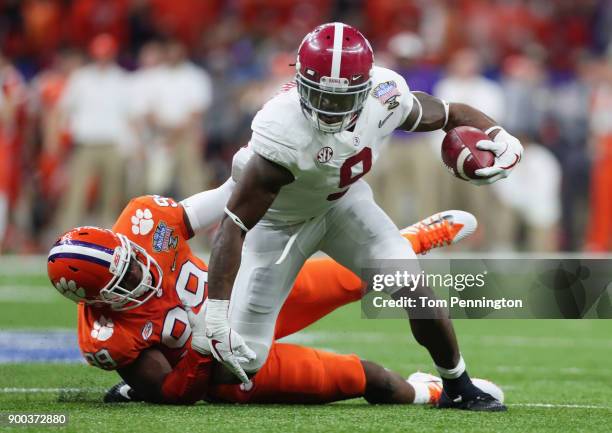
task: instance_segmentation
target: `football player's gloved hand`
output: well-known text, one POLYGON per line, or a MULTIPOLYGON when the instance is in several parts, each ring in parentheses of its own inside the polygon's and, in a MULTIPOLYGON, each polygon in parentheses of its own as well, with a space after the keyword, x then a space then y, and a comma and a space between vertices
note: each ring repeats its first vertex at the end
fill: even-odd
POLYGON ((202 354, 211 355, 227 368, 245 384, 251 382, 239 362, 245 363, 256 359, 256 354, 245 343, 242 337, 236 332, 230 329, 227 317, 229 305, 229 300, 207 299, 197 315, 188 308, 188 315, 192 332, 192 348, 202 354))
POLYGON ((476 170, 475 173, 483 178, 471 180, 472 183, 479 185, 490 184, 504 178, 508 177, 513 168, 520 162, 523 152, 523 147, 519 140, 500 127, 489 128, 489 132, 495 128, 500 130, 492 141, 484 140, 477 143, 477 148, 481 150, 489 150, 495 154, 495 161, 493 166, 476 170))

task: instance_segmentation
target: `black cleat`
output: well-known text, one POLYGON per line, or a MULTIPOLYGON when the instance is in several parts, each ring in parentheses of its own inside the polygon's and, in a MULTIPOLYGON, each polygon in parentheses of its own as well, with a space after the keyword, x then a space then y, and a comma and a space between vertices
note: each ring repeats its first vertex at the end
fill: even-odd
POLYGON ((440 409, 453 409, 488 412, 498 412, 507 411, 507 407, 489 394, 478 390, 478 392, 468 398, 464 398, 460 395, 452 401, 443 390, 437 406, 440 409))
POLYGON ((103 403, 119 403, 138 402, 143 400, 138 397, 133 389, 127 384, 123 380, 109 389, 106 393, 103 399, 103 403))

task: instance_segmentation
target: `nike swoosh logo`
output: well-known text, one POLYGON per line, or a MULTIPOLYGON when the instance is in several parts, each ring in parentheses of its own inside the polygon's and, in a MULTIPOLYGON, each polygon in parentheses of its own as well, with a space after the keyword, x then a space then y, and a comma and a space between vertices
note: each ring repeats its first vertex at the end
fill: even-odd
POLYGON ((394 113, 395 112, 392 112, 388 114, 384 119, 379 121, 378 123, 378 127, 381 128, 386 122, 394 113))
POLYGON ((222 359, 224 358, 220 355, 220 354, 216 346, 221 343, 220 341, 216 340, 211 340, 211 345, 213 349, 216 353, 219 358, 222 359))

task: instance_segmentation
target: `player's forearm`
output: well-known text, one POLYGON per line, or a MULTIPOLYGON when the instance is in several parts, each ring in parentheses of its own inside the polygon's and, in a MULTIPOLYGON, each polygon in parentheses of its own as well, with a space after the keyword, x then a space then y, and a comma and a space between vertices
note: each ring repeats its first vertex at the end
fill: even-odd
POLYGON ((217 188, 201 192, 191 196, 181 201, 181 203, 189 219, 190 225, 194 232, 197 232, 219 222, 224 214, 224 209, 230 196, 235 186, 235 183, 230 177, 226 182, 217 188))
POLYGON ((132 398, 152 403, 169 404, 191 404, 203 398, 207 390, 212 373, 214 362, 210 356, 203 355, 189 348, 186 353, 176 365, 172 368, 164 355, 158 349, 147 349, 141 352, 139 357, 132 363, 117 370, 119 374, 131 388, 134 394, 132 398))
POLYGON ((214 240, 210 261, 209 270, 209 275, 208 298, 226 300, 230 299, 231 294, 234 281, 240 265, 241 251, 245 232, 243 231, 226 216, 222 221, 221 226, 214 240))
POLYGON ((193 350, 188 350, 187 354, 183 357, 170 373, 168 373, 164 379, 160 392, 160 403, 190 405, 204 398, 209 384, 214 362, 211 357, 201 355, 193 350))
MULTIPOLYGON (((449 106, 449 116, 447 124, 443 129, 447 132, 459 126, 471 126, 485 131, 491 127, 497 125, 497 122, 482 112, 466 104, 458 103, 451 103, 449 106)), ((491 135, 492 139, 498 131, 494 131, 491 135)))

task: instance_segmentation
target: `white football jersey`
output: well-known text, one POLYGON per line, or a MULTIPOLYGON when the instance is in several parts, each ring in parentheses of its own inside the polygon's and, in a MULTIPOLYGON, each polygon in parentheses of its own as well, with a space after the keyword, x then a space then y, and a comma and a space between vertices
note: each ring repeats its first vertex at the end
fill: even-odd
POLYGON ((282 188, 264 218, 263 223, 297 223, 321 214, 343 197, 351 185, 367 173, 377 159, 381 148, 394 130, 404 122, 412 109, 413 99, 406 81, 394 71, 380 67, 374 67, 373 85, 353 131, 345 131, 334 134, 325 134, 316 129, 304 115, 302 111, 296 86, 288 85, 283 91, 267 102, 256 115, 252 123, 253 134, 248 146, 240 150, 234 157, 232 175, 237 182, 240 178, 242 170, 254 152, 265 158, 286 168, 294 175, 295 181, 282 188))

